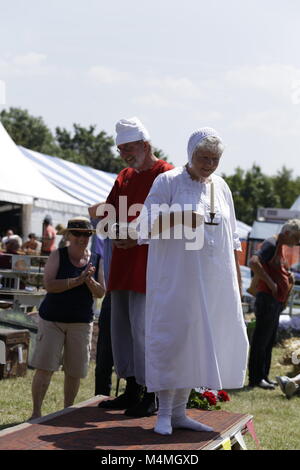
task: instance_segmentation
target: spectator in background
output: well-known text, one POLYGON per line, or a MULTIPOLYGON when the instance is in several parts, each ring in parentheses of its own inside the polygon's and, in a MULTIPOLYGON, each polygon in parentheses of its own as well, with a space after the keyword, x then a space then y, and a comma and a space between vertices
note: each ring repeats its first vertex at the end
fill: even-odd
MULTIPOLYGON (((95 383, 95 395, 105 395, 109 396, 111 391, 112 383, 113 357, 111 341, 111 293, 107 292, 103 300, 99 317, 98 324, 99 329, 96 354, 95 383)), ((104 256, 103 254, 104 276, 106 285, 108 284, 110 263, 112 254, 112 241, 107 238, 104 242, 104 256)))
POLYGON ((6 250, 6 246, 8 242, 12 239, 14 239, 18 240, 18 242, 21 248, 22 243, 22 239, 19 235, 15 234, 14 233, 12 229, 8 229, 6 233, 6 236, 2 238, 2 249, 5 250, 6 250))
POLYGON ((22 247, 22 251, 23 250, 25 254, 39 255, 41 250, 41 242, 38 241, 35 233, 30 233, 28 236, 29 240, 24 243, 22 247))
POLYGON ((250 260, 250 266, 254 274, 254 279, 258 279, 255 307, 256 323, 251 343, 249 363, 249 387, 255 387, 256 386, 265 389, 274 389, 275 382, 268 377, 271 364, 272 350, 276 337, 280 315, 288 298, 290 290, 293 284, 293 277, 289 270, 287 262, 284 256, 283 249, 284 245, 292 247, 300 243, 300 220, 294 219, 284 224, 279 235, 275 235, 265 240, 260 249, 250 260))
POLYGON ((21 248, 21 245, 19 239, 20 237, 16 238, 11 238, 6 244, 6 253, 11 254, 22 254, 24 253, 20 252, 21 248))
POLYGON ((281 391, 285 394, 286 398, 290 399, 291 397, 300 391, 300 374, 297 374, 294 378, 290 378, 286 376, 277 376, 276 379, 277 382, 280 387, 281 391))
POLYGON ((42 404, 54 371, 59 369, 62 350, 65 379, 64 388, 64 403, 66 408, 72 405, 79 389, 81 379, 87 375, 93 324, 93 297, 99 298, 104 295, 105 289, 102 264, 98 256, 91 254, 88 248, 89 240, 94 230, 88 219, 78 217, 68 221, 67 232, 70 246, 53 251, 46 263, 44 274, 44 283, 47 294, 39 309, 40 317, 35 352, 31 364, 37 369, 32 384, 33 410, 31 419, 40 417, 42 404))
POLYGON ((43 228, 42 243, 41 254, 44 256, 48 256, 52 253, 51 252, 55 250, 56 231, 55 229, 52 225, 52 221, 51 217, 48 215, 44 218, 43 223, 43 228))
POLYGON ((5 269, 12 269, 12 259, 11 254, 20 254, 20 250, 21 246, 18 238, 10 238, 6 243, 6 248, 5 252, 1 252, 0 255, 0 268, 5 269))
POLYGON ((57 235, 61 235, 62 237, 60 241, 59 240, 58 248, 63 248, 69 245, 69 241, 68 240, 67 235, 65 232, 65 228, 62 224, 58 224, 55 228, 57 233, 57 235))
MULTIPOLYGON (((111 340, 111 297, 110 292, 107 292, 102 302, 101 309, 98 320, 98 336, 96 354, 95 381, 95 395, 104 395, 109 396, 111 391, 112 383, 113 359, 111 340)), ((112 241, 108 238, 103 240, 95 233, 92 239, 91 251, 97 253, 103 259, 103 263, 105 284, 108 285, 110 264, 112 253, 112 241)), ((93 217, 94 209, 92 206, 89 210, 91 218, 91 223, 95 229, 100 219, 93 217)), ((95 204, 97 209, 99 204, 95 204)))

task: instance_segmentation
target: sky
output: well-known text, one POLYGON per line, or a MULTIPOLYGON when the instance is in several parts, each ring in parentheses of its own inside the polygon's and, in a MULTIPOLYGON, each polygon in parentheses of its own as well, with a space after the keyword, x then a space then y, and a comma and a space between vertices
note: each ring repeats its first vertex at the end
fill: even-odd
POLYGON ((215 128, 226 146, 218 171, 230 175, 238 166, 245 170, 258 163, 266 174, 273 175, 284 166, 293 170, 293 176, 300 176, 300 2, 296 0, 209 0, 150 0, 53 0, 46 2, 38 0, 0 0, 0 102, 0 109, 7 109, 12 106, 27 109, 33 116, 41 116, 52 131, 57 125, 71 130, 74 122, 86 126, 96 123, 98 131, 103 130, 109 135, 115 136, 115 124, 120 118, 139 117, 149 131, 153 145, 161 149, 175 165, 184 165, 187 159, 186 147, 189 136, 200 127, 209 126, 215 128))

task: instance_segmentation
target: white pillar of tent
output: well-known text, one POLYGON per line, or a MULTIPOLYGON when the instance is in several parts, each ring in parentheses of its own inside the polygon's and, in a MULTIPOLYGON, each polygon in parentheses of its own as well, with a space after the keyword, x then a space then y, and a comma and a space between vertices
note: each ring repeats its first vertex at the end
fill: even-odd
POLYGON ((23 205, 22 206, 22 227, 23 237, 25 241, 25 239, 31 231, 31 227, 32 209, 32 204, 25 204, 23 205))

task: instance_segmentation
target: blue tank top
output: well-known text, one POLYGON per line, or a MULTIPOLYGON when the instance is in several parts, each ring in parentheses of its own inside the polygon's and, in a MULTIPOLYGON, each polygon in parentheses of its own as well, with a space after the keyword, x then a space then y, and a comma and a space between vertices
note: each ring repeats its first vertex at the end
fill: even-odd
MULTIPOLYGON (((45 320, 57 322, 70 323, 89 323, 93 321, 93 296, 85 283, 69 290, 59 293, 47 293, 39 309, 39 316, 45 320)), ((59 253, 59 268, 55 279, 64 279, 78 277, 87 266, 77 267, 70 262, 68 254, 68 247, 58 249, 59 253)), ((96 267, 95 276, 97 276, 100 256, 92 252, 89 262, 96 267)))

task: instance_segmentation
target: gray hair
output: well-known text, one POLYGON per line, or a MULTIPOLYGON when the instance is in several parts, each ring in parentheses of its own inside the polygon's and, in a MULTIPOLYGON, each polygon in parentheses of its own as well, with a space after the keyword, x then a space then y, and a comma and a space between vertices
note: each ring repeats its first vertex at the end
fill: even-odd
POLYGON ((198 143, 195 148, 193 152, 193 155, 200 150, 203 151, 208 151, 214 154, 219 157, 221 157, 225 147, 224 146, 221 139, 217 136, 207 136, 198 143))
POLYGON ((300 219, 290 219, 284 224, 281 230, 281 233, 284 233, 288 231, 291 232, 300 232, 300 219))

